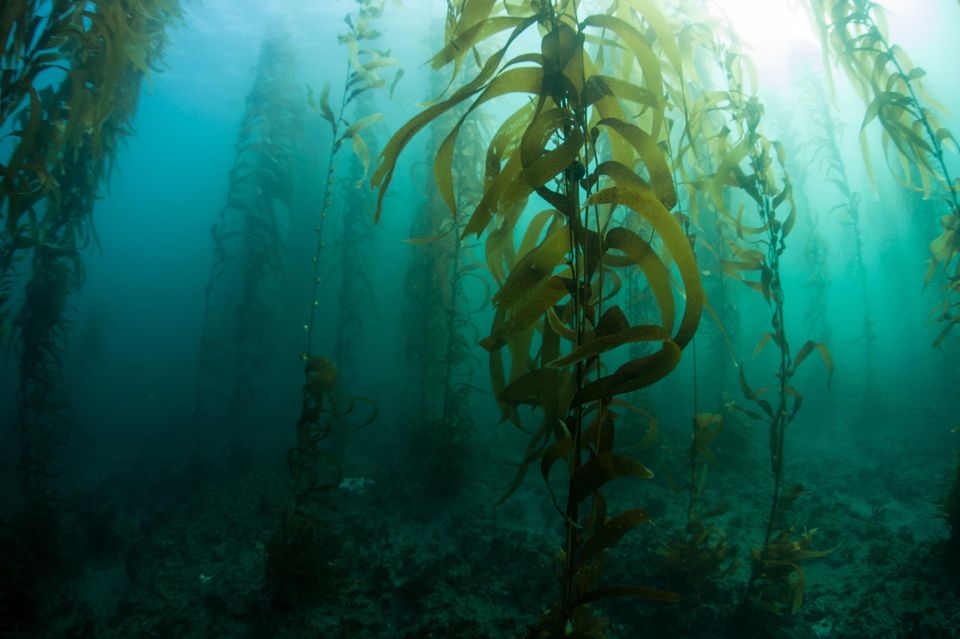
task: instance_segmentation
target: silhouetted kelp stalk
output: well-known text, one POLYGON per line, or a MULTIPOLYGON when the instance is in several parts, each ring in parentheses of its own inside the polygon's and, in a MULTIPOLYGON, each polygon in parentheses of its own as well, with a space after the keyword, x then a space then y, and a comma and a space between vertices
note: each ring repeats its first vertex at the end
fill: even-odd
POLYGON ((219 395, 229 415, 235 453, 253 445, 256 420, 264 418, 265 381, 271 379, 270 364, 280 358, 275 336, 279 333, 277 312, 282 306, 278 287, 286 277, 283 255, 287 252, 280 229, 294 226, 297 212, 294 200, 296 178, 302 171, 302 135, 308 110, 294 76, 296 60, 285 33, 273 33, 263 40, 253 85, 238 132, 235 159, 229 175, 227 201, 212 229, 215 255, 205 290, 205 309, 201 339, 195 417, 199 421, 206 405, 219 395), (227 290, 219 290, 214 301, 214 286, 228 275, 227 290), (219 326, 211 331, 214 321, 219 326))
POLYGON ((893 175, 906 188, 920 190, 928 198, 934 185, 942 189, 947 210, 940 220, 943 232, 930 245, 931 257, 926 278, 927 284, 941 268, 946 278, 944 300, 934 318, 945 326, 934 342, 934 346, 940 346, 960 319, 960 243, 957 232, 960 228, 960 183, 952 178, 945 157, 948 143, 957 148, 957 140, 951 132, 940 125, 938 115, 943 109, 923 90, 922 81, 925 71, 912 63, 904 50, 888 40, 885 27, 886 21, 881 5, 867 0, 811 0, 806 6, 823 43, 824 66, 830 74, 829 53, 833 54, 867 107, 861 127, 860 140, 867 171, 875 183, 866 134, 867 126, 878 120, 883 130, 883 154, 893 175))
MULTIPOLYGON (((349 30, 338 39, 347 49, 348 61, 339 108, 336 115, 329 104, 330 83, 326 81, 318 99, 309 96, 310 103, 330 125, 332 134, 323 200, 316 231, 317 241, 313 259, 313 276, 311 284, 311 301, 307 320, 304 326, 306 336, 305 347, 300 356, 306 364, 302 414, 297 426, 297 445, 291 452, 291 465, 291 470, 296 480, 307 479, 306 492, 313 493, 317 487, 314 482, 303 474, 306 459, 318 459, 317 447, 330 433, 330 425, 322 422, 316 408, 324 406, 323 397, 315 393, 321 388, 313 382, 315 368, 326 366, 327 360, 313 353, 313 340, 321 280, 319 273, 320 256, 325 246, 323 232, 336 181, 336 157, 344 142, 350 140, 353 152, 364 168, 364 176, 369 165, 369 150, 360 133, 383 117, 380 113, 365 115, 351 122, 345 118, 346 111, 357 97, 369 91, 387 87, 387 80, 379 74, 382 70, 397 66, 397 62, 386 54, 362 45, 379 37, 380 33, 373 28, 373 22, 382 15, 384 0, 358 0, 357 13, 344 18, 349 30)), ((401 76, 397 71, 394 82, 401 76)), ((298 499, 298 510, 303 500, 298 499)))
MULTIPOLYGON (((711 99, 715 98, 714 79, 704 72, 723 41, 736 46, 737 37, 728 24, 711 15, 705 6, 684 5, 676 10, 678 44, 691 71, 686 77, 671 77, 668 87, 672 101, 682 108, 684 126, 671 139, 678 184, 687 195, 685 214, 681 216, 685 233, 695 251, 709 302, 704 304, 713 320, 712 351, 718 356, 706 367, 695 340, 693 344, 692 378, 691 435, 687 453, 688 475, 686 486, 688 493, 686 526, 670 539, 662 555, 663 565, 672 582, 684 592, 692 593, 735 570, 739 565, 729 547, 724 531, 710 520, 725 511, 725 504, 718 503, 708 508, 704 498, 709 473, 719 465, 711 448, 723 431, 725 416, 721 413, 702 410, 701 380, 713 382, 714 400, 718 408, 727 406, 726 370, 735 356, 729 330, 735 330, 739 319, 728 279, 723 274, 723 265, 732 258, 729 236, 733 235, 729 224, 717 211, 709 185, 723 156, 714 155, 711 145, 713 135, 722 135, 719 130, 708 137, 700 119, 717 119, 711 99), (710 375, 701 374, 709 366, 710 375)), ((731 194, 722 193, 724 205, 730 206, 731 194)))
MULTIPOLYGON (((430 181, 424 217, 414 220, 411 230, 413 251, 405 279, 405 314, 407 359, 413 372, 408 410, 412 431, 410 445, 423 460, 417 467, 422 483, 434 497, 452 498, 458 494, 471 470, 473 448, 466 441, 474 424, 470 409, 470 397, 473 390, 472 378, 479 360, 471 348, 480 338, 471 318, 470 300, 465 290, 467 279, 479 279, 479 284, 489 292, 489 282, 479 275, 482 264, 462 237, 464 216, 451 216, 439 192, 430 181)), ((487 131, 478 118, 464 124, 453 166, 455 194, 462 208, 476 206, 483 194, 482 177, 476 169, 485 159, 487 131)), ((449 111, 430 126, 431 138, 427 145, 427 157, 432 160, 448 130, 454 126, 462 113, 461 108, 449 111)), ((442 87, 435 76, 434 88, 439 92, 442 87)), ((486 307, 489 295, 478 307, 486 307)))
POLYGON ((602 488, 614 478, 653 476, 640 462, 614 452, 616 409, 625 403, 615 397, 657 382, 672 370, 699 323, 702 295, 696 263, 680 224, 668 213, 677 200, 668 161, 657 143, 666 134, 663 66, 683 67, 665 15, 653 3, 638 1, 611 5, 609 13, 580 17, 576 1, 542 2, 500 7, 481 0, 450 4, 454 15, 445 46, 432 60, 436 69, 453 62, 455 79, 468 55, 478 58, 478 74, 402 126, 387 145, 372 182, 380 189, 377 215, 403 149, 425 126, 464 102, 470 106, 442 143, 433 163, 436 185, 453 214, 459 213, 452 168, 458 136, 469 115, 480 106, 514 93, 533 97, 501 122, 488 148, 483 196, 467 217, 463 235, 489 233, 486 244, 487 260, 498 287, 493 299, 496 312, 490 335, 481 342, 490 353, 492 382, 505 418, 522 425, 520 406, 529 405, 543 411, 510 494, 518 486, 528 466, 538 461, 547 484, 552 470, 561 461, 567 465, 566 497, 550 492, 564 521, 560 600, 544 617, 542 630, 554 637, 580 633, 601 636, 604 621, 595 616, 589 604, 614 596, 633 596, 675 602, 678 595, 639 586, 602 586, 600 580, 605 550, 650 516, 638 507, 609 518, 602 488), (660 319, 658 324, 632 324, 619 305, 608 304, 617 268, 646 279, 655 290, 660 319), (543 34, 540 49, 505 60, 509 48, 537 24, 543 34), (601 54, 588 55, 586 38, 622 49, 622 65, 608 71, 601 54), (616 207, 624 207, 623 218, 642 223, 663 244, 659 249, 629 228, 613 222, 616 207), (686 303, 679 323, 667 265, 677 266, 686 303), (483 59, 476 46, 502 32, 510 32, 505 45, 483 59), (652 346, 643 357, 625 362, 621 346, 644 341, 652 346), (529 197, 535 193, 550 207, 531 217, 523 214, 529 197), (610 374, 599 362, 603 354, 620 365, 610 374), (655 55, 644 32, 661 44, 664 53, 655 55), (642 81, 630 81, 637 61, 642 67, 642 81), (627 122, 626 105, 641 112, 627 122))
MULTIPOLYGON (((334 361, 343 376, 349 377, 354 368, 357 346, 362 342, 366 311, 374 306, 374 293, 369 271, 374 261, 369 259, 370 249, 373 239, 373 211, 375 206, 372 192, 367 186, 368 160, 352 163, 350 177, 354 188, 345 189, 346 193, 341 205, 340 234, 336 245, 340 252, 335 261, 340 273, 339 289, 337 295, 338 312, 334 345, 334 361)), ((355 101, 356 113, 360 116, 375 112, 373 100, 374 93, 365 92, 358 95, 355 101)), ((379 153, 379 146, 372 134, 367 136, 368 155, 379 153)))
POLYGON ((177 1, 132 2, 105 0, 85 3, 22 3, 6 6, 0 17, 0 36, 7 47, 4 51, 3 97, 0 101, 0 122, 16 121, 10 137, 18 139, 3 167, 0 206, 4 223, 1 265, 5 276, 18 257, 29 256, 30 275, 16 320, 19 367, 16 427, 20 445, 20 469, 25 509, 54 514, 53 459, 70 426, 63 386, 61 354, 69 327, 65 313, 68 296, 82 285, 83 273, 80 251, 93 238, 92 213, 100 184, 108 178, 121 143, 130 133, 143 79, 159 61, 165 42, 166 28, 180 16, 177 1))
POLYGON ((830 210, 841 224, 849 226, 853 235, 855 263, 861 291, 861 304, 863 311, 863 332, 865 360, 864 370, 867 377, 866 390, 871 392, 873 384, 873 350, 876 336, 871 319, 869 285, 863 253, 862 231, 860 225, 860 196, 850 185, 838 138, 839 123, 833 117, 831 104, 823 87, 822 79, 812 74, 805 83, 806 109, 817 132, 809 140, 807 144, 811 149, 813 159, 817 161, 827 180, 836 186, 843 200, 830 210))
MULTIPOLYGON (((304 325, 305 341, 300 357, 304 364, 301 411, 296 424, 296 439, 287 456, 288 468, 295 485, 296 495, 292 510, 284 513, 280 528, 271 537, 267 555, 267 577, 279 598, 289 600, 323 595, 327 587, 324 575, 330 576, 330 549, 335 537, 321 515, 330 492, 339 486, 342 478, 342 461, 328 449, 328 439, 335 430, 342 439, 376 419, 377 409, 365 398, 339 398, 335 389, 339 373, 332 361, 313 352, 321 281, 320 260, 324 247, 324 229, 336 182, 336 158, 345 141, 349 140, 354 154, 366 171, 369 164, 369 150, 360 132, 383 118, 381 113, 369 114, 348 122, 345 114, 357 97, 369 91, 387 87, 387 80, 379 73, 397 67, 397 62, 385 53, 366 46, 381 35, 372 24, 382 15, 384 0, 357 0, 357 12, 344 17, 348 30, 338 40, 347 49, 348 59, 339 106, 335 113, 330 104, 330 82, 326 81, 318 97, 308 92, 308 104, 330 125, 332 135, 321 207, 315 228, 316 241, 313 253, 309 311, 304 325), (361 404, 369 408, 366 417, 353 418, 361 404)), ((394 74, 392 89, 401 75, 394 74)))
POLYGON ((741 392, 763 412, 742 411, 752 418, 767 423, 770 435, 770 454, 774 486, 762 547, 754 550, 749 593, 752 602, 772 612, 797 611, 802 603, 804 575, 799 562, 830 552, 810 550, 813 530, 795 538, 793 526, 785 522, 788 505, 803 491, 798 487, 785 492, 783 475, 786 432, 801 406, 802 396, 790 383, 798 368, 815 350, 823 357, 829 376, 832 372, 832 360, 825 344, 809 341, 792 356, 787 337, 780 260, 797 215, 790 181, 784 167, 785 155, 781 144, 768 140, 759 129, 764 109, 758 99, 744 92, 741 55, 728 44, 717 48, 716 58, 727 80, 728 90, 708 93, 694 109, 691 118, 691 136, 710 139, 714 156, 720 158, 714 175, 708 184, 716 211, 736 230, 736 240, 729 245, 735 258, 724 263, 724 272, 763 296, 771 311, 771 330, 759 341, 754 356, 771 342, 778 350, 778 364, 772 389, 775 394, 774 404, 764 398, 770 387, 753 390, 748 384, 744 368, 740 366, 741 392), (723 198, 725 190, 732 190, 745 201, 733 215, 723 198), (757 223, 748 226, 749 214, 756 215, 757 223), (724 115, 719 124, 708 115, 724 115))

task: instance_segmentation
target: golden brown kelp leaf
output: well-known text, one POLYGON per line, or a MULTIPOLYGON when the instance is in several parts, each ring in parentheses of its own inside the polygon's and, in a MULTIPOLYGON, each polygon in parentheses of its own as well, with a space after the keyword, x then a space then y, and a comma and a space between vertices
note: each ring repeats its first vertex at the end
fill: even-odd
POLYGON ((410 120, 390 139, 372 179, 381 204, 402 151, 419 131, 460 104, 466 107, 438 149, 433 168, 438 190, 454 216, 465 217, 464 235, 487 233, 486 260, 499 288, 491 298, 496 310, 489 336, 480 343, 490 352, 491 381, 505 418, 522 427, 518 406, 529 405, 543 411, 508 494, 518 486, 527 468, 539 459, 545 481, 562 461, 566 468, 567 504, 562 508, 566 535, 561 604, 544 620, 554 632, 570 623, 575 635, 601 631, 579 606, 611 596, 645 596, 673 601, 676 595, 639 587, 601 587, 601 558, 605 549, 645 519, 640 509, 608 521, 602 490, 614 478, 649 478, 653 474, 639 461, 613 452, 614 414, 608 411, 613 397, 657 382, 677 366, 682 348, 694 337, 703 304, 703 293, 691 245, 671 210, 677 201, 665 140, 664 65, 679 67, 683 63, 675 43, 668 38, 669 22, 651 2, 631 2, 632 11, 579 18, 576 3, 544 2, 497 5, 487 2, 453 3, 448 14, 446 46, 433 61, 459 69, 471 52, 479 69, 474 78, 410 120), (478 109, 514 94, 525 103, 502 120, 487 148, 482 195, 462 212, 451 160, 456 157, 459 132, 478 109), (633 324, 613 300, 622 281, 638 275, 649 282, 660 317, 633 324), (589 34, 635 60, 642 74, 612 73, 586 50, 589 34), (542 34, 539 49, 506 60, 507 48, 536 23, 542 34), (476 53, 482 43, 507 32, 506 44, 484 59, 476 53), (547 203, 547 211, 525 216, 526 203, 534 194, 547 203), (641 342, 651 345, 641 356, 624 348, 641 342), (587 561, 577 563, 577 553, 588 542, 587 561), (609 360, 620 364, 615 372, 608 371, 609 360))
POLYGON ((810 550, 816 529, 812 529, 797 537, 793 537, 791 530, 785 530, 762 549, 755 549, 752 554, 752 560, 754 565, 753 580, 754 591, 752 597, 761 607, 779 615, 786 610, 795 615, 802 606, 805 583, 805 575, 800 564, 804 561, 829 555, 833 550, 818 551, 810 550))

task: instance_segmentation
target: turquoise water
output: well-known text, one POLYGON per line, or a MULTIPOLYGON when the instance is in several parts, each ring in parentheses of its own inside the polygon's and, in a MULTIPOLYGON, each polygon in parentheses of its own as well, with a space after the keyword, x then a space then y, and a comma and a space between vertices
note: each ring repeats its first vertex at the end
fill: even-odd
MULTIPOLYGON (((543 413, 528 402, 512 414, 496 401, 504 385, 491 378, 487 336, 496 332, 498 273, 516 264, 489 251, 490 233, 456 240, 470 211, 455 220, 439 207, 431 175, 435 150, 454 120, 427 127, 401 154, 377 224, 370 178, 391 135, 441 94, 451 77, 425 63, 443 46, 443 3, 390 2, 371 21, 380 35, 366 43, 388 62, 375 72, 384 81, 347 104, 339 133, 371 113, 383 116, 359 133, 372 158, 365 174, 357 141, 336 144, 319 102, 328 82, 331 108, 337 111, 352 62, 342 41, 358 3, 231 2, 186 3, 182 23, 171 26, 162 62, 142 86, 129 138, 123 139, 89 216, 97 237, 79 249, 84 281, 67 295, 56 344, 55 393, 67 401, 55 438, 24 435, 24 336, 34 320, 24 314, 36 249, 23 249, 11 266, 0 362, 0 635, 18 637, 477 637, 560 636, 549 610, 561 596, 569 517, 565 463, 535 454, 522 481, 515 479, 543 413), (45 490, 38 510, 24 479, 29 446, 38 448, 45 490)), ((603 487, 611 516, 642 507, 643 522, 608 547, 595 569, 605 585, 641 585, 663 596, 602 599, 568 627, 570 637, 953 637, 960 626, 960 584, 948 506, 960 451, 957 331, 933 347, 945 325, 934 321, 946 287, 941 269, 925 287, 930 247, 950 209, 950 193, 936 184, 927 196, 898 185, 883 155, 878 123, 867 127, 876 181, 869 180, 858 139, 866 108, 841 69, 833 67, 831 95, 816 35, 802 12, 783 5, 724 4, 756 67, 763 132, 783 145, 798 217, 780 258, 785 326, 793 356, 809 340, 819 345, 790 381, 804 401, 785 430, 782 505, 774 523, 801 554, 781 563, 767 591, 752 554, 763 546, 774 488, 769 423, 738 380, 776 396, 778 357, 768 300, 722 272, 717 251, 766 246, 736 236, 736 210, 751 201, 734 193, 724 231, 718 231, 709 184, 670 166, 679 200, 671 212, 687 214, 707 303, 695 337, 664 380, 621 398, 614 450, 652 471, 647 481, 619 477, 603 487), (720 416, 711 440, 690 442, 694 413, 720 416)), ((888 35, 925 71, 923 100, 942 105, 939 126, 960 132, 952 62, 960 53, 951 28, 960 22, 960 5, 931 1, 887 6, 888 35)), ((474 196, 492 132, 526 99, 509 96, 480 110, 453 157, 461 204, 474 196)), ((646 281, 636 270, 607 302, 655 324, 661 316, 646 281)), ((693 297, 668 251, 654 241, 669 270, 666 289, 681 313, 693 297)), ((20 123, 1 122, 0 160, 11 165, 20 123)), ((573 429, 575 408, 549 423, 543 442, 560 441, 573 429)), ((534 195, 518 220, 516 246, 545 205, 534 195)), ((664 154, 682 146, 682 123, 658 140, 664 154)), ((602 525, 582 511, 579 544, 602 525)), ((635 356, 632 345, 611 352, 607 370, 635 356)), ((960 176, 957 150, 945 143, 944 167, 960 176)), ((539 52, 539 39, 530 32, 513 46, 539 52)), ((667 86, 666 108, 676 124, 683 116, 667 86)), ((543 344, 536 336, 529 347, 532 368, 543 344)), ((678 7, 660 2, 673 21, 678 7)))

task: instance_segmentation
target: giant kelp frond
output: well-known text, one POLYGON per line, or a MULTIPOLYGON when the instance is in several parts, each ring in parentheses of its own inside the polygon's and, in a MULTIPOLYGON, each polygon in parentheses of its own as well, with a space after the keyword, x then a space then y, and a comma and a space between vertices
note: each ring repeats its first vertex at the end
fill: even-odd
MULTIPOLYGON (((763 133, 764 106, 745 86, 744 58, 735 42, 718 39, 713 46, 713 61, 726 86, 722 89, 706 90, 693 95, 687 106, 688 122, 682 152, 693 168, 688 174, 709 193, 710 207, 727 231, 721 234, 726 255, 719 260, 723 273, 759 294, 770 310, 770 330, 763 335, 754 351, 756 357, 768 344, 777 348, 777 366, 769 386, 754 390, 748 383, 744 364, 739 365, 740 388, 744 396, 758 407, 759 412, 744 410, 745 414, 767 425, 769 432, 773 493, 760 557, 781 566, 783 561, 771 558, 779 548, 770 540, 783 535, 785 506, 792 500, 782 495, 786 428, 802 406, 802 395, 791 383, 798 367, 814 352, 819 353, 827 367, 828 381, 833 369, 832 357, 825 344, 808 340, 795 354, 790 347, 785 324, 785 295, 781 270, 781 259, 798 218, 784 145, 769 139, 763 133), (711 175, 697 177, 696 172, 706 155, 714 169, 711 175)), ((751 586, 756 590, 765 579, 757 571, 768 564, 755 562, 751 586)), ((701 429, 695 427, 694 452, 701 429)), ((704 207, 699 216, 701 220, 708 207, 704 207)))
POLYGON ((600 585, 603 551, 648 517, 641 510, 630 510, 608 519, 602 489, 613 479, 653 476, 640 462, 613 451, 616 414, 611 408, 612 398, 655 383, 673 369, 697 328, 704 297, 689 241, 671 211, 677 201, 669 157, 660 145, 666 131, 665 68, 679 76, 682 61, 671 38, 673 27, 653 3, 638 0, 611 6, 610 12, 580 17, 575 2, 499 4, 479 1, 458 3, 448 18, 447 45, 434 59, 434 65, 461 68, 468 53, 474 56, 477 74, 402 126, 386 146, 372 181, 379 191, 378 215, 401 153, 421 129, 462 104, 464 110, 441 143, 434 162, 434 177, 440 194, 456 219, 464 218, 463 236, 486 234, 487 263, 498 286, 493 296, 495 316, 488 336, 481 343, 489 353, 493 387, 505 417, 521 425, 520 405, 530 405, 543 412, 510 492, 518 486, 527 468, 539 461, 544 480, 552 487, 554 467, 566 464, 565 499, 552 490, 566 530, 562 598, 544 622, 548 625, 574 623, 575 632, 597 632, 599 627, 584 610, 587 604, 612 596, 629 595, 674 601, 675 595, 640 587, 600 585), (461 131, 479 109, 514 95, 521 104, 499 123, 487 148, 482 196, 465 208, 457 195, 452 167, 461 131), (657 306, 652 318, 632 319, 612 300, 622 280, 639 277, 652 291, 657 306), (541 33, 540 49, 509 56, 512 47, 536 24, 541 33), (548 207, 532 216, 525 211, 533 195, 548 207), (484 41, 504 37, 486 58, 480 52, 484 41), (609 67, 603 56, 621 57, 633 62, 609 67), (628 353, 630 345, 645 346, 635 358, 628 353), (614 43, 596 49, 594 54, 588 42, 614 43))
MULTIPOLYGON (((128 135, 142 79, 159 63, 165 43, 165 26, 181 17, 177 0, 104 0, 82 3, 59 0, 50 4, 30 0, 5 4, 0 17, 0 35, 3 39, 3 72, 0 82, 0 129, 8 132, 9 154, 0 159, 0 218, 4 226, 0 238, 0 274, 5 277, 20 255, 46 242, 43 201, 61 197, 60 177, 69 171, 67 164, 78 156, 86 156, 102 178, 109 175, 119 142, 128 135)), ((9 313, 0 307, 0 317, 9 313)))
MULTIPOLYGON (((342 86, 339 106, 335 110, 330 103, 331 85, 327 81, 317 98, 309 91, 307 102, 332 129, 321 205, 315 225, 316 240, 313 251, 311 284, 308 314, 304 323, 305 343, 300 355, 305 365, 300 416, 296 425, 296 442, 288 454, 288 466, 297 488, 295 506, 289 516, 308 521, 312 527, 323 525, 318 511, 327 506, 326 497, 339 483, 342 462, 334 448, 342 446, 353 433, 372 422, 377 417, 377 409, 370 400, 363 398, 339 399, 331 390, 328 373, 333 364, 314 352, 314 338, 320 301, 320 259, 325 246, 325 228, 337 181, 335 160, 344 143, 350 141, 354 154, 360 162, 365 176, 369 159, 368 145, 360 134, 381 119, 380 114, 364 112, 348 120, 348 109, 356 105, 358 97, 388 86, 383 73, 398 65, 387 53, 374 49, 373 44, 380 36, 374 25, 383 13, 384 0, 358 0, 356 11, 345 16, 346 31, 338 37, 346 51, 348 60, 342 86), (368 405, 369 413, 365 419, 356 419, 360 405, 368 405), (332 446, 328 440, 333 433, 339 440, 332 446)), ((348 265, 343 277, 351 278, 357 271, 348 265)), ((285 519, 280 535, 298 529, 289 527, 285 519)), ((363 214, 363 211, 344 210, 344 216, 363 214)), ((278 544, 276 548, 284 548, 289 544, 278 544)), ((341 332, 341 340, 349 333, 341 332)))
POLYGON ((349 140, 354 154, 363 168, 363 176, 355 185, 364 180, 368 170, 370 157, 368 145, 361 134, 366 129, 380 120, 383 116, 378 113, 364 113, 350 121, 347 116, 348 110, 360 95, 387 87, 387 79, 383 74, 393 69, 394 76, 390 91, 402 75, 397 62, 386 52, 375 49, 372 44, 382 35, 372 26, 382 14, 385 0, 360 0, 356 12, 344 18, 348 30, 337 38, 347 51, 348 59, 339 106, 335 111, 330 102, 331 86, 327 80, 317 98, 310 90, 307 97, 309 105, 331 126, 332 139, 327 160, 327 169, 322 206, 316 226, 317 241, 314 254, 310 304, 306 322, 304 358, 312 354, 315 319, 318 305, 320 257, 324 247, 324 231, 328 210, 331 206, 336 182, 335 159, 344 142, 349 140))

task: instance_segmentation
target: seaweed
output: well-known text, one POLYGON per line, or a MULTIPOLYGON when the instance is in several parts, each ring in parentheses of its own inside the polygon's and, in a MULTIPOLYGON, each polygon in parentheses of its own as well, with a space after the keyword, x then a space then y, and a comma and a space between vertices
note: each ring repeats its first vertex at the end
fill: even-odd
POLYGON ((470 104, 435 153, 434 176, 439 191, 454 217, 463 215, 451 166, 459 134, 470 115, 483 105, 516 93, 531 98, 501 121, 487 149, 483 196, 467 213, 463 236, 487 232, 486 260, 498 287, 492 299, 496 312, 489 335, 480 342, 490 354, 491 379, 504 418, 523 428, 524 405, 543 411, 516 477, 504 499, 516 489, 529 467, 538 462, 564 526, 559 600, 546 614, 539 629, 550 636, 600 636, 606 623, 591 610, 591 603, 621 596, 676 602, 677 594, 641 586, 601 585, 603 557, 607 548, 651 517, 636 507, 608 518, 603 488, 612 479, 652 477, 652 472, 637 460, 614 451, 616 417, 628 407, 615 397, 650 385, 671 373, 699 323, 703 295, 695 260, 679 222, 670 213, 677 199, 667 157, 658 143, 666 133, 662 93, 664 66, 680 70, 683 63, 670 34, 666 16, 649 2, 614 3, 608 13, 581 16, 578 2, 540 2, 496 7, 491 3, 472 0, 450 4, 445 47, 432 59, 435 69, 454 64, 453 79, 469 55, 477 59, 479 72, 403 125, 388 142, 371 182, 379 189, 377 216, 403 150, 418 131, 461 104, 470 104), (610 298, 620 280, 630 277, 644 278, 655 293, 660 322, 634 324, 610 298), (542 35, 540 49, 506 58, 521 36, 538 26, 542 35), (677 267, 686 302, 679 320, 667 270, 670 263, 677 267), (479 53, 477 45, 507 31, 506 44, 485 57, 479 53), (551 470, 566 464, 565 498, 552 489, 551 470), (641 357, 627 361, 621 348, 637 341, 649 346, 641 357), (529 217, 522 213, 533 194, 549 208, 529 217), (660 249, 637 232, 641 229, 657 237, 660 249), (642 67, 642 81, 630 77, 637 63, 642 67), (620 65, 606 65, 605 56, 619 57, 620 65), (641 113, 627 121, 627 105, 641 113), (608 373, 600 360, 620 365, 608 373))
MULTIPOLYGON (((473 312, 489 304, 489 282, 482 274, 483 265, 476 253, 478 247, 462 238, 464 217, 452 218, 432 180, 428 180, 424 216, 413 221, 410 241, 412 255, 405 278, 406 358, 412 370, 409 411, 412 428, 409 444, 424 460, 417 468, 420 481, 433 497, 449 501, 459 495, 472 471, 474 447, 468 442, 474 423, 469 401, 474 390, 473 378, 480 361, 471 348, 478 340, 479 331, 472 319, 473 312), (467 283, 477 286, 485 297, 479 304, 467 294, 467 283)), ((457 200, 467 206, 476 205, 482 197, 482 178, 474 168, 483 162, 486 149, 487 126, 475 117, 463 126, 453 167, 457 200)), ((431 125, 427 155, 430 160, 442 143, 445 132, 462 116, 463 106, 449 112, 431 125)), ((439 78, 435 78, 434 89, 443 90, 439 78)))
POLYGON ((226 202, 211 230, 215 250, 204 292, 204 311, 198 365, 198 380, 194 416, 195 455, 202 447, 199 441, 217 413, 225 413, 231 426, 233 451, 240 456, 258 434, 255 424, 265 416, 262 408, 270 394, 263 384, 272 377, 270 367, 283 345, 273 338, 283 304, 278 285, 288 277, 289 266, 282 229, 296 225, 299 213, 295 200, 295 184, 304 167, 300 138, 308 114, 301 91, 294 81, 295 55, 284 33, 271 33, 262 42, 253 86, 246 100, 246 108, 238 130, 234 161, 230 170, 226 202))
MULTIPOLYGON (((342 397, 336 389, 339 370, 331 360, 314 352, 320 289, 320 259, 325 248, 324 230, 336 182, 336 157, 348 140, 366 175, 370 152, 361 132, 382 118, 382 114, 368 114, 350 121, 346 116, 347 110, 362 93, 387 87, 387 80, 379 74, 398 65, 387 53, 365 46, 380 36, 373 24, 383 11, 384 0, 358 0, 356 12, 345 17, 346 31, 338 40, 347 50, 348 60, 339 107, 335 113, 330 104, 330 83, 326 82, 318 96, 308 90, 307 103, 329 126, 332 133, 312 260, 309 311, 304 325, 305 343, 300 355, 305 368, 300 414, 296 424, 296 440, 287 455, 287 465, 296 490, 293 508, 283 514, 281 525, 272 538, 267 565, 277 568, 266 575, 275 583, 289 578, 293 582, 275 590, 280 597, 301 586, 309 590, 315 586, 312 568, 298 566, 310 556, 327 556, 322 547, 335 533, 323 515, 332 505, 331 492, 339 488, 342 477, 342 447, 355 432, 375 421, 379 412, 371 400, 361 397, 342 397), (305 542, 309 547, 299 548, 305 542)), ((359 211, 345 211, 344 216, 357 215, 359 211)))
POLYGON ((384 2, 365 2, 359 8, 356 19, 359 28, 340 38, 350 52, 351 63, 363 70, 360 76, 353 77, 344 84, 344 90, 347 99, 343 106, 354 108, 357 123, 367 122, 363 127, 353 124, 354 132, 343 137, 351 137, 356 161, 351 164, 349 181, 353 188, 345 189, 344 201, 340 203, 340 226, 337 244, 339 252, 335 259, 335 267, 339 270, 338 305, 334 343, 334 360, 341 371, 348 379, 355 364, 355 346, 360 343, 364 325, 364 303, 374 303, 374 289, 370 277, 371 262, 366 259, 373 237, 373 213, 374 205, 371 191, 364 187, 368 178, 370 158, 379 152, 379 145, 369 127, 379 119, 373 99, 381 92, 372 89, 389 89, 391 96, 402 71, 388 51, 377 52, 374 48, 381 33, 372 27, 373 20, 379 17, 383 9, 384 2), (392 71, 393 79, 378 75, 392 71), (359 135, 361 129, 365 129, 364 138, 359 135))
POLYGON ((811 150, 812 159, 816 160, 828 181, 833 184, 840 193, 841 201, 828 211, 840 223, 849 227, 852 234, 857 277, 860 285, 860 303, 863 310, 864 370, 867 376, 865 387, 868 393, 873 392, 873 354, 876 338, 876 334, 871 317, 872 313, 868 277, 864 260, 860 210, 861 206, 860 194, 852 189, 842 156, 838 131, 842 131, 841 124, 834 118, 833 110, 820 78, 812 73, 804 84, 805 107, 818 132, 806 142, 811 150))
MULTIPOLYGON (((6 283, 15 264, 30 263, 21 303, 14 320, 18 372, 16 428, 20 450, 19 468, 24 509, 31 519, 55 526, 59 507, 53 481, 55 477, 54 459, 70 429, 71 417, 62 379, 62 351, 71 326, 67 313, 67 298, 82 285, 84 274, 80 251, 96 238, 91 217, 100 186, 109 178, 121 142, 132 134, 131 123, 136 110, 142 81, 160 60, 165 43, 165 28, 180 15, 177 2, 140 2, 107 1, 78 4, 58 2, 50 8, 30 1, 7 7, 0 18, 0 32, 11 49, 5 49, 0 122, 13 121, 10 137, 17 139, 1 172, 0 211, 4 224, 0 254, 0 280, 6 283)), ((0 307, 0 332, 6 329, 8 310, 0 307)), ((6 292, 0 303, 12 300, 6 292)))
POLYGON ((881 125, 883 155, 895 179, 907 189, 918 190, 929 198, 935 186, 941 190, 945 212, 940 219, 942 233, 931 242, 925 286, 940 269, 944 276, 944 298, 933 317, 944 326, 932 345, 938 348, 946 341, 954 326, 960 322, 960 255, 956 233, 960 225, 960 182, 952 178, 944 156, 950 147, 958 149, 957 141, 952 132, 940 124, 939 115, 943 110, 924 89, 922 79, 927 72, 913 64, 905 50, 889 41, 885 27, 886 21, 882 6, 868 0, 813 0, 806 7, 823 43, 824 64, 832 83, 828 54, 833 53, 867 108, 860 129, 860 140, 865 166, 875 186, 876 180, 870 157, 867 129, 875 120, 881 125))
POLYGON ((778 365, 773 386, 755 390, 748 384, 744 364, 738 364, 741 390, 746 399, 755 404, 761 412, 741 409, 749 418, 768 424, 773 492, 762 545, 750 581, 751 600, 767 608, 770 599, 779 596, 771 590, 780 587, 761 570, 789 542, 791 526, 784 524, 786 508, 792 500, 783 496, 783 477, 786 431, 802 404, 802 394, 790 383, 798 367, 815 351, 823 358, 829 377, 833 370, 832 358, 825 343, 808 341, 794 354, 789 346, 785 322, 785 296, 782 284, 780 260, 786 248, 786 239, 796 224, 797 212, 789 176, 785 169, 786 155, 783 144, 767 139, 760 127, 764 111, 761 102, 745 88, 745 61, 734 40, 724 41, 718 38, 715 43, 714 59, 727 83, 727 90, 706 92, 690 106, 688 137, 692 140, 708 138, 716 165, 713 175, 701 182, 711 195, 714 210, 735 232, 727 245, 733 259, 722 261, 723 272, 761 295, 771 312, 771 330, 761 338, 754 352, 755 357, 770 343, 778 350, 778 365), (764 397, 771 389, 776 393, 773 403, 764 397), (738 206, 735 215, 730 202, 738 206), (726 192, 737 198, 725 199, 726 192))

